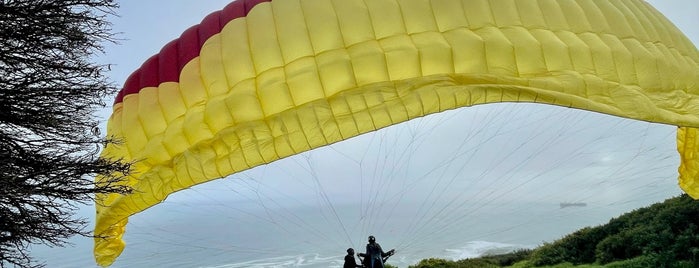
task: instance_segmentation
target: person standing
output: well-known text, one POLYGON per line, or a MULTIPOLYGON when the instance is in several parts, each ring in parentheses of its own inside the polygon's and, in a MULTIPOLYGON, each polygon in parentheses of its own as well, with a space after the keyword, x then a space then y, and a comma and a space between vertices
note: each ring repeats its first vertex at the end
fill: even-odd
POLYGON ((365 257, 363 262, 367 268, 384 268, 383 262, 390 256, 394 254, 395 250, 393 249, 387 252, 384 252, 381 247, 376 241, 375 237, 372 235, 368 238, 369 242, 366 247, 366 253, 362 254, 361 252, 359 255, 361 257, 365 257))
POLYGON ((352 248, 348 248, 347 250, 347 254, 344 259, 344 263, 343 268, 362 268, 363 266, 357 264, 355 259, 354 256, 354 249, 352 248))

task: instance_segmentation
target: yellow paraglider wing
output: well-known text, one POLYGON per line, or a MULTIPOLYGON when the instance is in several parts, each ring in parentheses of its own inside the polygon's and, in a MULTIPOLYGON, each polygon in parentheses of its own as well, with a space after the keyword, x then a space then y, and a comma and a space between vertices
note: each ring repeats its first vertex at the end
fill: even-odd
POLYGON ((122 237, 128 217, 162 201, 171 193, 259 165, 425 115, 471 105, 500 102, 534 102, 588 110, 635 119, 681 126, 677 142, 682 156, 681 187, 694 197, 698 197, 696 150, 696 129, 699 125, 699 52, 666 18, 642 0, 611 1, 567 0, 558 1, 514 0, 276 0, 268 1, 238 1, 211 15, 166 46, 131 76, 115 103, 107 134, 124 142, 119 145, 108 145, 102 156, 136 161, 128 182, 135 190, 131 195, 98 195, 95 249, 96 260, 101 265, 110 265, 124 248, 122 237))

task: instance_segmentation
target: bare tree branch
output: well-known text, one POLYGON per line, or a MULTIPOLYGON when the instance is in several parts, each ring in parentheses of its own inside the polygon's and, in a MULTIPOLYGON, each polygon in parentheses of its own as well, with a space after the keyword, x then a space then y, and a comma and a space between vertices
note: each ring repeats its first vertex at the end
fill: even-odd
POLYGON ((103 98, 115 92, 115 87, 104 75, 105 67, 89 61, 94 54, 103 52, 102 42, 114 42, 107 16, 113 15, 117 4, 112 0, 0 0, 0 113, 0 267, 42 267, 42 263, 36 263, 28 251, 29 244, 45 244, 51 246, 64 246, 69 237, 76 235, 91 235, 85 231, 86 219, 74 218, 79 205, 93 201, 96 193, 127 193, 131 190, 121 183, 124 175, 129 172, 130 164, 115 160, 102 159, 97 156, 103 145, 115 142, 99 136, 95 111, 105 106, 103 98), (96 185, 93 178, 98 175, 107 178, 106 182, 96 185))

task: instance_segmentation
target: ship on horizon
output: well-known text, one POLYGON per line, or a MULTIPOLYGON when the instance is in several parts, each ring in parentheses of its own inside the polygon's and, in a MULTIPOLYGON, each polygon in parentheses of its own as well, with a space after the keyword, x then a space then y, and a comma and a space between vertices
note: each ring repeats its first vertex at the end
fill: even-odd
POLYGON ((576 202, 572 203, 568 202, 563 202, 559 204, 561 209, 569 207, 583 207, 587 206, 587 204, 582 202, 576 202))

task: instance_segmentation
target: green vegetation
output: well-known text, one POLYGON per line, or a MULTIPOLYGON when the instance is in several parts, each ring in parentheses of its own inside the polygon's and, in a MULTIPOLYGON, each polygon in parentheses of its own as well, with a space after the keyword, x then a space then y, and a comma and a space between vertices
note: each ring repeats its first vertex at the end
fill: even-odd
POLYGON ((522 250, 508 254, 453 261, 438 259, 426 259, 408 268, 437 268, 504 267, 522 268, 537 267, 553 267, 557 268, 574 267, 578 268, 597 267, 615 268, 642 267, 674 267, 679 268, 699 267, 699 202, 686 195, 682 195, 651 206, 633 211, 612 219, 605 225, 584 228, 551 243, 547 243, 533 250, 522 250))
POLYGON ((532 250, 523 249, 511 253, 481 257, 472 259, 465 259, 457 261, 452 261, 432 258, 423 260, 416 265, 409 266, 409 268, 465 268, 488 267, 507 267, 515 264, 516 262, 524 260, 531 256, 532 250))

